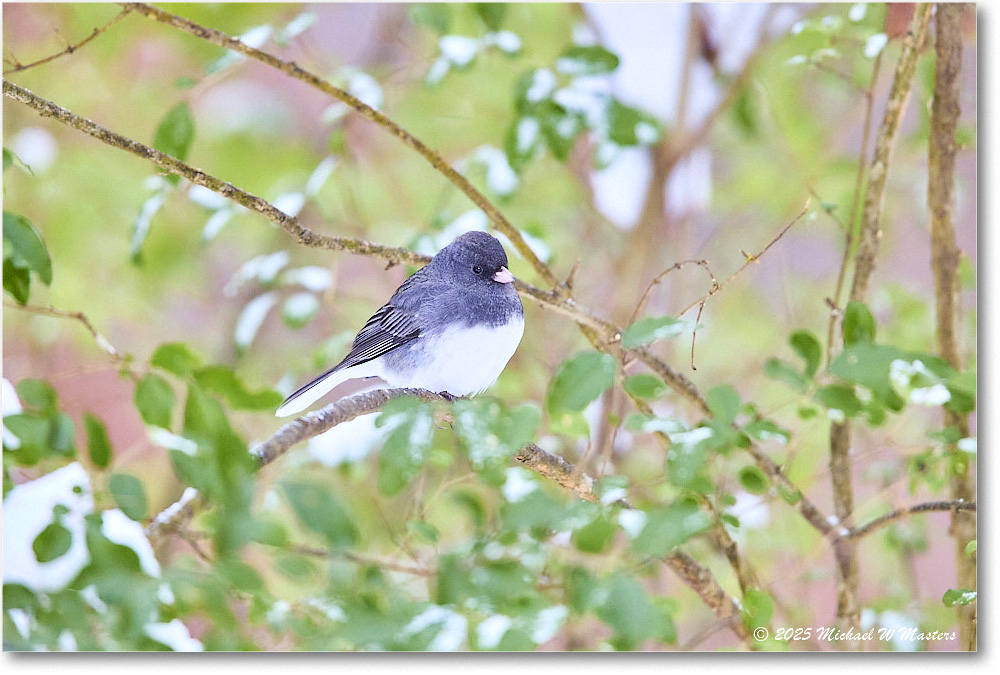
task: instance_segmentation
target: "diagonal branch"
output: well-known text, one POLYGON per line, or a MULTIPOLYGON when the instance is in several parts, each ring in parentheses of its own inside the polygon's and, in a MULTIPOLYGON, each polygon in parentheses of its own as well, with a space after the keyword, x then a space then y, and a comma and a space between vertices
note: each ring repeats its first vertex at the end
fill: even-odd
POLYGON ((181 17, 144 3, 129 3, 122 5, 128 10, 166 24, 217 45, 261 62, 309 85, 346 104, 369 120, 387 129, 401 141, 422 156, 438 171, 454 184, 478 207, 483 211, 499 231, 506 235, 517 250, 549 286, 559 290, 562 286, 546 264, 542 262, 527 244, 519 232, 487 198, 438 154, 383 113, 366 104, 354 96, 292 62, 280 59, 270 54, 251 47, 220 31, 199 25, 181 17))

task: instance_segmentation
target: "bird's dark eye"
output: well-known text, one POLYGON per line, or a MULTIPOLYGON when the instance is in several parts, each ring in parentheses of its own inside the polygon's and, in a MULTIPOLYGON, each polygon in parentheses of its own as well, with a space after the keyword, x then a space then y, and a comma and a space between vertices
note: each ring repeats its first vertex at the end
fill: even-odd
POLYGON ((482 274, 483 270, 482 266, 477 265, 472 268, 474 273, 477 275, 482 274))

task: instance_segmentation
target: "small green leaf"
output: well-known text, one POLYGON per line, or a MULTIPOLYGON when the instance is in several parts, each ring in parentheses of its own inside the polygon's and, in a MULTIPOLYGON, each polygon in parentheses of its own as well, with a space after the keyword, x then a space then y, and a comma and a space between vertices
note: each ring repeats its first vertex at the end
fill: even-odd
POLYGON ((859 414, 862 409, 862 405, 855 394, 853 387, 842 385, 829 385, 819 389, 816 393, 816 400, 829 409, 835 409, 840 410, 848 417, 853 417, 859 414))
POLYGON ((744 625, 749 630, 766 625, 771 621, 774 611, 774 604, 770 595, 763 591, 752 587, 746 591, 742 600, 741 615, 744 625))
POLYGON ((858 301, 850 301, 845 309, 843 323, 843 340, 846 347, 859 343, 873 343, 875 338, 876 326, 874 318, 867 306, 863 303, 858 301))
POLYGON ((26 164, 14 153, 7 148, 3 146, 3 171, 6 172, 6 170, 12 166, 16 166, 30 175, 34 175, 30 167, 26 164))
POLYGON ((65 554, 69 549, 72 543, 72 535, 60 522, 52 522, 44 528, 40 534, 33 540, 32 546, 36 559, 41 563, 49 562, 65 554))
POLYGON ((154 148, 164 153, 183 161, 187 156, 194 139, 195 127, 194 119, 188 104, 182 102, 171 109, 162 120, 156 132, 153 144, 154 148))
POLYGON ((571 539, 574 546, 579 550, 586 553, 602 553, 608 550, 617 530, 617 525, 603 516, 599 516, 583 527, 573 532, 571 539))
POLYGON ((790 337, 790 343, 792 347, 805 362, 805 369, 804 373, 806 378, 812 378, 818 370, 822 357, 822 350, 819 342, 816 337, 807 331, 802 330, 793 332, 790 337))
POLYGON ((963 606, 969 604, 977 599, 977 591, 965 589, 948 589, 944 594, 942 598, 943 604, 947 607, 963 606))
POLYGON ((966 556, 971 558, 971 555, 977 551, 977 540, 970 540, 967 544, 964 550, 966 556))
POLYGON ((737 392, 729 385, 723 385, 712 388, 706 395, 706 402, 714 417, 725 423, 732 423, 735 419, 739 411, 740 405, 740 398, 737 392))
POLYGON ((54 389, 48 382, 38 379, 26 379, 21 381, 15 386, 18 396, 25 407, 44 412, 55 410, 57 405, 57 395, 54 389))
POLYGON ((710 525, 710 519, 693 499, 681 499, 665 507, 656 508, 646 512, 647 518, 645 525, 632 544, 632 548, 638 553, 655 556, 662 556, 672 549, 682 544, 691 537, 707 529, 710 525))
POLYGON ((595 352, 582 352, 571 357, 560 364, 550 385, 546 399, 546 408, 551 415, 560 412, 579 412, 612 386, 618 361, 611 355, 595 352))
POLYGON ((281 483, 281 488, 299 519, 306 528, 324 536, 328 544, 334 548, 343 548, 353 546, 359 538, 359 531, 348 513, 338 501, 331 495, 329 485, 289 481, 281 483))
POLYGON ((398 494, 423 467, 429 453, 433 431, 433 406, 411 399, 399 399, 392 402, 384 408, 376 423, 380 427, 390 425, 391 431, 379 455, 378 464, 377 486, 380 493, 387 496, 398 494))
POLYGON ((238 410, 267 410, 277 407, 282 402, 282 396, 272 389, 263 389, 255 392, 248 390, 244 384, 229 367, 222 365, 213 365, 200 368, 194 372, 194 377, 197 383, 207 391, 222 395, 232 408, 238 410))
POLYGON ((757 135, 759 126, 757 110, 750 86, 744 86, 737 97, 733 104, 733 114, 738 127, 745 137, 752 138, 757 135))
POLYGON ((650 344, 656 341, 675 337, 691 329, 691 322, 670 316, 649 317, 638 320, 627 328, 622 337, 621 341, 623 349, 632 349, 639 346, 650 344))
POLYGON ((756 466, 749 465, 743 467, 739 472, 738 477, 740 484, 747 492, 757 495, 761 495, 766 493, 769 486, 769 482, 765 474, 756 466))
POLYGON ((473 7, 476 13, 490 31, 498 31, 501 25, 507 10, 507 4, 502 2, 491 2, 487 3, 473 3, 473 7))
POLYGON ((175 400, 174 391, 165 380, 154 374, 150 373, 143 377, 136 386, 134 397, 134 403, 143 420, 147 424, 169 429, 175 400))
POLYGON ((799 373, 797 369, 790 364, 777 358, 772 358, 766 361, 764 367, 764 373, 766 377, 783 382, 798 391, 805 391, 808 386, 806 379, 799 373))
POLYGON ((52 265, 50 256, 39 232, 32 223, 22 216, 4 210, 3 218, 4 260, 10 260, 15 268, 29 269, 35 272, 46 286, 52 283, 52 265))
POLYGON ((586 46, 575 45, 563 52, 556 62, 556 70, 564 74, 574 76, 589 76, 609 73, 617 69, 619 62, 619 56, 598 45, 586 46))
POLYGON ((142 484, 136 477, 129 474, 116 473, 111 475, 108 485, 108 490, 116 505, 132 520, 141 521, 147 517, 147 500, 142 484))
POLYGON ((86 431, 89 457, 94 465, 102 469, 109 465, 112 451, 110 441, 105 426, 100 419, 87 411, 84 415, 84 426, 86 431))
POLYGON ((30 296, 30 275, 29 270, 14 266, 12 259, 6 257, 3 262, 3 287, 21 306, 26 305, 30 296))
POLYGON ((667 387, 663 380, 655 375, 647 373, 643 373, 627 377, 624 381, 624 387, 626 391, 633 396, 644 399, 654 399, 659 397, 666 393, 667 387))
POLYGON ((200 358, 184 343, 176 342, 161 345, 156 349, 151 358, 151 364, 182 378, 188 377, 200 364, 200 358))

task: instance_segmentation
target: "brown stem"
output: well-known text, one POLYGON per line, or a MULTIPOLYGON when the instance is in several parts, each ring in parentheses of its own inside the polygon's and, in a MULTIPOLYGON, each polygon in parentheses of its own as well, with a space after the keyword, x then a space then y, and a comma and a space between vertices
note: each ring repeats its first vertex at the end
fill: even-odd
POLYGON ((67 44, 66 48, 59 52, 27 64, 22 64, 14 60, 14 65, 3 71, 4 76, 11 73, 20 72, 53 61, 63 56, 71 54, 108 30, 128 14, 132 11, 128 8, 124 8, 119 13, 103 26, 94 28, 91 34, 75 44, 67 44))
POLYGON ((438 171, 454 184, 478 207, 483 211, 498 230, 505 234, 517 250, 545 282, 555 290, 563 288, 547 265, 541 261, 527 244, 519 232, 487 198, 438 154, 383 113, 369 106, 347 92, 334 86, 325 79, 303 69, 294 62, 282 60, 270 54, 248 46, 236 39, 220 31, 202 26, 153 6, 142 3, 129 3, 122 5, 127 9, 263 63, 307 84, 346 104, 369 120, 387 129, 402 142, 422 156, 438 171))
MULTIPOLYGON (((851 539, 858 539, 908 516, 921 513, 949 511, 955 514, 962 513, 969 514, 977 512, 977 503, 960 500, 940 501, 923 503, 908 507, 894 510, 890 513, 873 520, 863 526, 851 529, 844 537, 851 539)), ((966 557, 964 550, 966 546, 962 545, 962 556, 966 557)), ((974 586, 963 586, 959 587, 973 589, 974 586)))
MULTIPOLYGON (((959 315, 957 270, 961 255, 956 243, 953 219, 954 170, 956 150, 955 135, 960 114, 959 99, 959 80, 962 62, 961 20, 965 5, 938 3, 936 17, 936 45, 935 82, 930 121, 929 148, 928 203, 931 235, 931 263, 935 286, 936 310, 936 340, 940 356, 958 371, 963 367, 955 328, 959 315)), ((958 588, 977 589, 977 560, 974 552, 970 557, 965 554, 966 544, 977 536, 976 519, 970 513, 957 510, 952 511, 950 533, 954 539, 958 588)), ((961 644, 964 650, 975 651, 977 647, 977 607, 974 602, 957 608, 961 644)), ((965 502, 975 499, 975 491, 966 460, 952 463, 956 469, 950 479, 950 491, 953 499, 965 502)), ((969 420, 967 416, 944 410, 944 425, 956 428, 962 437, 969 436, 969 420)), ((946 451, 953 456, 961 456, 961 451, 953 444, 949 444, 946 451)))
MULTIPOLYGON (((931 4, 916 4, 913 16, 903 42, 888 100, 876 139, 873 159, 867 172, 868 178, 858 239, 853 280, 849 298, 853 301, 865 301, 882 233, 881 222, 889 164, 898 134, 900 124, 911 90, 912 80, 931 10, 931 4)), ((853 512, 852 464, 850 454, 851 425, 847 421, 831 424, 829 463, 833 488, 834 512, 840 524, 849 521, 853 512)), ((837 597, 837 620, 842 627, 857 626, 860 621, 860 608, 857 552, 855 542, 847 538, 840 538, 834 541, 837 597)))

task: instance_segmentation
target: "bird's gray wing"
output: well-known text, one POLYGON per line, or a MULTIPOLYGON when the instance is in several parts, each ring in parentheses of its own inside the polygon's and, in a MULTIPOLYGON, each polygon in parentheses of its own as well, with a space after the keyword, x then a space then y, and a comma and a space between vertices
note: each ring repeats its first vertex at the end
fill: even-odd
POLYGON ((416 312, 395 305, 390 301, 376 312, 361 329, 353 342, 351 351, 347 355, 333 370, 340 370, 373 360, 415 339, 421 334, 421 323, 416 312))

